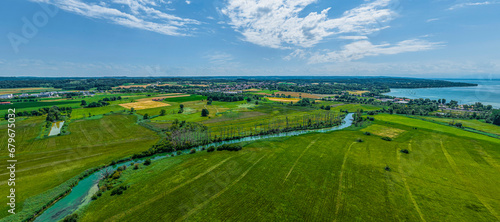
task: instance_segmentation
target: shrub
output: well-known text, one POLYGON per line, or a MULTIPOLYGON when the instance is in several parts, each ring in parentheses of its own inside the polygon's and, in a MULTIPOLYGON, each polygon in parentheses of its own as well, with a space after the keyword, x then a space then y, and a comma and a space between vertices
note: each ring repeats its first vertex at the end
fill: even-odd
POLYGON ((207 150, 207 152, 211 152, 215 151, 215 148, 213 147, 209 147, 207 150))
POLYGON ((121 195, 126 189, 127 191, 127 186, 125 186, 121 185, 121 186, 113 190, 112 189, 111 196, 116 195, 121 195))
POLYGON ((365 134, 363 135, 371 135, 371 133, 367 131, 363 133, 365 134))
POLYGON ((358 138, 357 137, 356 142, 364 142, 361 138, 358 138))
POLYGON ((176 155, 182 155, 182 150, 181 152, 180 150, 176 152, 176 155))
POLYGON ((195 149, 191 149, 190 152, 190 154, 192 154, 196 153, 196 150, 195 149))
POLYGON ((102 196, 102 192, 100 190, 95 194, 99 197, 102 196))
POLYGON ((380 139, 387 141, 392 141, 392 138, 388 137, 383 137, 380 139))
POLYGON ((98 197, 95 193, 91 198, 91 200, 96 200, 98 197))
POLYGON ((143 164, 146 166, 150 165, 151 163, 151 159, 146 159, 143 164))
POLYGON ((78 216, 77 214, 73 214, 66 216, 63 220, 63 222, 77 222, 78 216))
POLYGON ((139 165, 137 162, 135 165, 134 163, 134 168, 132 169, 136 170, 139 169, 139 165))
POLYGON ((409 151, 407 149, 403 149, 399 151, 402 153, 409 154, 409 151))
POLYGON ((208 116, 209 114, 209 113, 208 109, 202 109, 201 116, 204 117, 208 116))

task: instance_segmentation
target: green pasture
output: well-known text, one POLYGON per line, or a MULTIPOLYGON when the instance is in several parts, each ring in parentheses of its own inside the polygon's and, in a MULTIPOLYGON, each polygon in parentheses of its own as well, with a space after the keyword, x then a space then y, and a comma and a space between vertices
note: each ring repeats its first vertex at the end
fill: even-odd
POLYGON ((382 107, 373 105, 365 104, 336 104, 332 106, 331 110, 338 111, 343 110, 347 110, 350 112, 355 112, 359 109, 361 109, 364 111, 371 111, 378 110, 382 109, 382 107))
MULTIPOLYGON (((88 169, 99 166, 124 157, 146 150, 159 139, 155 133, 136 124, 136 116, 115 114, 92 120, 73 120, 68 127, 69 135, 51 137, 44 139, 34 139, 39 135, 44 124, 44 117, 31 118, 17 123, 16 128, 16 157, 17 161, 16 182, 16 216, 8 217, 6 221, 19 221, 22 216, 30 215, 68 188, 66 187, 57 187, 88 169)), ((9 175, 4 171, 0 175, 0 195, 7 196, 8 187, 7 182, 9 175)), ((7 147, 7 125, 0 125, 0 146, 7 147)), ((7 166, 7 149, 2 149, 0 157, 0 165, 4 170, 7 166)), ((0 206, 0 219, 7 216, 7 205, 0 206)))
POLYGON ((413 116, 416 118, 420 118, 426 120, 428 120, 434 122, 446 123, 447 124, 451 122, 458 123, 462 123, 464 127, 469 128, 488 133, 497 134, 495 135, 500 135, 500 126, 498 126, 481 121, 473 119, 462 119, 440 118, 436 117, 418 116, 413 116))

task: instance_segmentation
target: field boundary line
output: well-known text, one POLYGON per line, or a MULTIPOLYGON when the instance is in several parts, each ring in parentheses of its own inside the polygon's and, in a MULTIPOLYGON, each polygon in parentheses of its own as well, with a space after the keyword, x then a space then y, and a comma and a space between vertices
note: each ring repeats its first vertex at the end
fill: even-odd
POLYGON ((313 145, 314 145, 319 138, 317 138, 309 144, 304 150, 301 154, 296 160, 290 169, 283 182, 281 183, 285 183, 287 179, 291 173, 298 162, 308 149, 313 145))
POLYGON ((342 186, 342 182, 343 174, 345 166, 346 161, 350 150, 352 146, 353 145, 357 143, 358 142, 354 142, 352 143, 351 143, 346 152, 344 156, 343 162, 341 166, 339 178, 339 183, 337 195, 336 200, 337 198, 336 205, 335 217, 334 221, 337 221, 338 213, 341 204, 342 186))
POLYGON ((110 128, 109 122, 108 124, 107 119, 101 119, 101 121, 100 122, 104 129, 115 138, 116 138, 120 137, 110 128))
POLYGON ((464 173, 459 169, 456 163, 451 156, 447 151, 443 144, 442 140, 440 140, 440 144, 442 149, 442 151, 446 158, 449 164, 452 168, 456 175, 459 176, 462 181, 468 190, 473 193, 480 202, 487 208, 490 213, 500 221, 500 217, 490 205, 485 201, 483 197, 475 192, 474 189, 471 189, 469 180, 466 180, 464 173))
POLYGON ((197 211, 202 208, 207 204, 214 199, 218 197, 224 193, 230 188, 237 183, 248 174, 251 169, 265 157, 268 156, 266 155, 268 154, 264 155, 259 159, 235 180, 229 185, 225 187, 224 188, 224 189, 220 191, 216 194, 210 197, 209 199, 202 203, 198 205, 191 210, 186 214, 180 218, 175 221, 182 221, 184 220, 193 214, 197 211))
MULTIPOLYGON (((410 199, 414 206, 422 221, 426 222, 426 220, 424 218, 420 208, 419 208, 418 204, 415 199, 411 191, 404 175, 403 172, 401 164, 401 152, 396 151, 397 153, 398 166, 398 170, 400 174, 403 181, 405 187, 410 198, 410 199)), ((410 143, 408 145, 408 150, 411 151, 412 151, 411 140, 410 143)))
POLYGON ((162 198, 167 195, 184 186, 196 180, 209 173, 223 164, 229 160, 237 156, 231 156, 216 164, 209 168, 204 172, 188 180, 183 183, 178 185, 175 187, 160 194, 153 198, 149 199, 149 200, 139 204, 125 212, 123 212, 112 217, 104 221, 116 221, 124 216, 125 216, 134 212, 139 209, 144 205, 146 205, 154 202, 157 200, 162 198))

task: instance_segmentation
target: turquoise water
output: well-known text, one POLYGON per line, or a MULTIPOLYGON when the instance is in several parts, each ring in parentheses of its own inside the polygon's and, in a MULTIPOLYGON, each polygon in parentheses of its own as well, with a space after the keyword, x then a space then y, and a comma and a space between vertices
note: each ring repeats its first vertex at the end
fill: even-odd
MULTIPOLYGON (((35 219, 35 222, 58 221, 69 215, 90 202, 90 197, 97 192, 96 186, 101 176, 101 173, 108 169, 113 169, 123 165, 129 165, 132 163, 139 163, 143 161, 129 161, 127 162, 121 163, 111 167, 111 166, 96 172, 81 180, 71 191, 71 192, 42 213, 40 216, 35 219)), ((301 130, 269 135, 245 137, 240 139, 219 142, 197 147, 195 149, 199 151, 203 148, 207 148, 211 146, 218 146, 224 144, 230 144, 248 141, 252 141, 271 138, 294 136, 315 132, 320 132, 322 133, 339 130, 343 129, 352 125, 353 117, 352 119, 353 113, 349 113, 344 119, 341 125, 330 128, 311 130, 301 130)), ((154 160, 166 158, 165 154, 152 159, 154 160)), ((188 153, 190 151, 185 149, 184 153, 188 153)))
POLYGON ((445 99, 448 101, 455 100, 459 102, 459 104, 472 104, 476 102, 480 102, 486 105, 491 105, 495 108, 500 108, 500 80, 449 80, 451 81, 460 82, 475 83, 479 86, 471 87, 460 87, 438 88, 409 89, 391 89, 392 92, 384 94, 397 97, 404 97, 412 99, 424 98, 428 98, 432 100, 445 99))

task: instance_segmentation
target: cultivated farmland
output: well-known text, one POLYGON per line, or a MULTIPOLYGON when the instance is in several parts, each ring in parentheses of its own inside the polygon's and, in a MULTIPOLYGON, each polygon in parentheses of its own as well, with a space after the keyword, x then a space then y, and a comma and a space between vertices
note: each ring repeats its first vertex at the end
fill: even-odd
POLYGON ((143 101, 130 103, 119 104, 123 107, 129 109, 133 108, 137 110, 147 109, 154 108, 169 106, 170 106, 170 104, 154 101, 147 100, 143 101))
MULTIPOLYGON (((18 219, 30 215, 68 189, 67 181, 88 169, 102 165, 147 149, 158 140, 158 136, 153 132, 136 124, 136 116, 115 114, 116 115, 106 115, 99 119, 89 120, 75 120, 68 126, 69 135, 51 137, 44 139, 36 139, 44 123, 42 118, 32 118, 19 122, 16 127, 17 135, 17 156, 18 164, 23 166, 16 173, 16 183, 23 184, 22 189, 17 190, 16 215, 5 218, 8 221, 21 221, 18 219)), ((7 196, 8 187, 6 182, 9 175, 3 172, 0 176, 0 195, 7 196)), ((0 125, 0 143, 1 147, 7 147, 7 125, 0 125)), ((0 219, 8 216, 7 205, 2 205, 0 215, 0 219)), ((0 167, 7 168, 7 155, 0 157, 0 167)))

